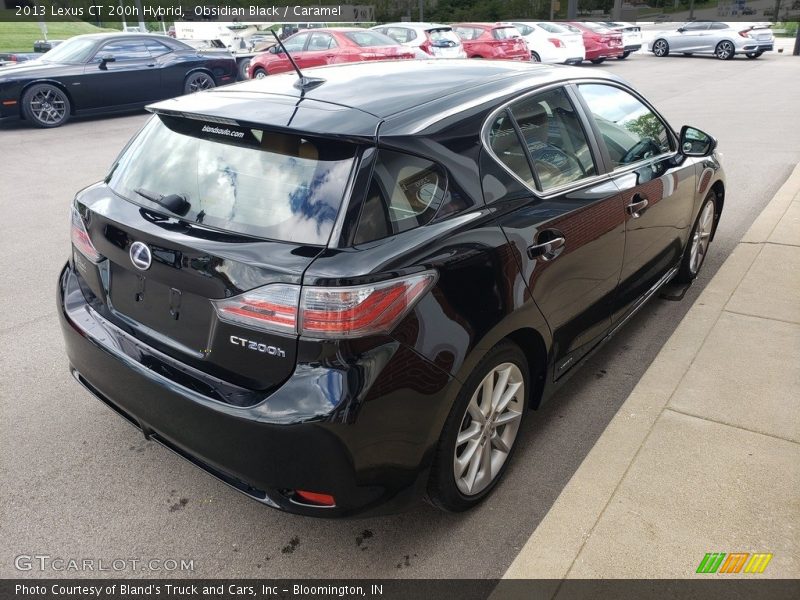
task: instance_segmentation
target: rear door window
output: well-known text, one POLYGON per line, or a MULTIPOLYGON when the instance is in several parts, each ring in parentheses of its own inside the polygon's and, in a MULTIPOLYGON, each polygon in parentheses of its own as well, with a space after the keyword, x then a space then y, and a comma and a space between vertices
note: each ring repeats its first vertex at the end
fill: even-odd
POLYGON ((107 43, 100 48, 95 56, 95 60, 99 61, 101 56, 110 55, 114 57, 116 61, 140 60, 152 58, 149 52, 142 41, 138 39, 126 40, 114 41, 107 43))
POLYGON ((156 213, 176 217, 152 199, 177 194, 189 202, 190 207, 183 220, 219 229, 274 240, 319 245, 326 244, 341 206, 356 154, 356 146, 344 142, 300 136, 184 118, 155 116, 120 156, 107 180, 108 185, 119 195, 156 213))
POLYGON ((516 28, 512 27, 503 27, 501 28, 496 28, 492 30, 492 35, 495 39, 500 40, 505 40, 520 37, 520 34, 516 28))
POLYGON ((332 35, 325 33, 317 32, 312 34, 308 46, 307 51, 322 51, 336 48, 337 45, 332 35))
POLYGON ((363 31, 348 31, 343 34, 361 48, 362 47, 398 46, 398 42, 392 38, 376 31, 365 30, 363 31))
POLYGON ((354 242, 360 244, 383 238, 421 226, 431 221, 444 200, 446 189, 446 176, 441 168, 429 160, 389 150, 380 150, 377 158, 368 192, 361 211, 354 242))

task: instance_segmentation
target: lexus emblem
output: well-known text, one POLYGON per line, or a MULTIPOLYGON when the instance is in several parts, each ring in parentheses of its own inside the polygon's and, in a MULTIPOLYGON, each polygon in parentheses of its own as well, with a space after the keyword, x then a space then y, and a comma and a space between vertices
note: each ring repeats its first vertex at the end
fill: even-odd
POLYGON ((152 255, 150 248, 144 243, 137 241, 132 244, 129 251, 129 254, 131 261, 135 268, 144 271, 151 267, 152 255))

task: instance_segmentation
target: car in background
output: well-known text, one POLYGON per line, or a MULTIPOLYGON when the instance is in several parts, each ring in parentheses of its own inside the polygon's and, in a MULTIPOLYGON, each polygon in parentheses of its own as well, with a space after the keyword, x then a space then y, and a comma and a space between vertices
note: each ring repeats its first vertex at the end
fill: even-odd
MULTIPOLYGON (((148 108, 155 114, 118 155, 105 178, 77 193, 71 202, 71 251, 57 279, 57 313, 73 380, 149 437, 262 505, 308 516, 333 518, 417 508, 423 495, 440 510, 465 511, 485 501, 504 475, 521 438, 528 449, 526 460, 537 460, 525 418, 551 398, 588 358, 672 278, 688 284, 699 274, 723 210, 725 182, 714 138, 686 125, 678 132, 637 92, 617 78, 510 61, 412 60, 317 68, 311 83, 288 73, 161 102, 148 108)), ((173 461, 162 461, 157 488, 177 470, 173 461)), ((94 461, 109 448, 84 447, 94 461)), ((227 500, 205 512, 231 513, 227 500)), ((73 394, 66 394, 58 410, 69 413, 73 394)), ((124 451, 128 433, 113 431, 124 451)), ((54 417, 52 434, 66 435, 54 417)), ((133 463, 123 476, 137 477, 133 463)), ((83 436, 97 425, 86 421, 83 436)))
MULTIPOLYGON (((728 23, 711 21, 693 21, 681 25, 677 29, 657 32, 648 44, 648 50, 658 57, 667 57, 670 53, 688 56, 695 54, 711 54, 722 60, 731 60, 737 54, 744 54, 750 58, 758 58, 764 51, 772 49, 774 42, 765 38, 763 43, 756 37, 751 36, 749 29, 737 28, 728 23)), ((756 30, 755 36, 765 35, 756 30)), ((769 32, 770 39, 773 33, 769 32)))
MULTIPOLYGON (((283 40, 283 45, 301 69, 326 65, 377 60, 410 59, 417 58, 414 49, 403 46, 390 37, 379 32, 360 28, 317 28, 299 32, 283 40)), ((275 44, 265 52, 257 54, 250 62, 248 69, 248 78, 257 79, 270 75, 294 70, 281 45, 275 44)))
POLYGON ((572 32, 558 24, 547 22, 515 22, 512 23, 526 41, 531 54, 531 60, 535 62, 567 64, 580 64, 585 58, 585 50, 582 33, 572 32))
POLYGON ((600 24, 605 26, 612 30, 622 33, 623 49, 623 55, 617 58, 621 60, 627 58, 630 54, 639 50, 643 47, 641 27, 630 23, 620 22, 600 22, 600 24))
POLYGON ((468 58, 529 61, 531 57, 526 43, 517 29, 509 23, 458 23, 451 26, 461 40, 465 51, 468 58))
POLYGON ((415 48, 421 51, 420 57, 449 58, 466 58, 467 56, 460 38, 456 35, 451 26, 439 24, 410 22, 402 22, 400 23, 390 23, 372 27, 372 30, 385 34, 404 46, 415 48))
POLYGON ((582 33, 585 49, 585 59, 595 64, 600 64, 609 58, 622 58, 624 53, 622 34, 598 23, 588 22, 570 22, 563 25, 572 31, 582 33))
POLYGON ((40 53, 26 53, 12 52, 10 53, 0 53, 0 66, 11 66, 38 59, 43 55, 40 53))
POLYGON ((31 62, 4 68, 0 72, 0 120, 21 118, 36 126, 48 128, 61 126, 73 116, 127 111, 139 109, 151 102, 235 82, 237 73, 235 60, 225 53, 200 52, 168 36, 123 33, 81 35, 73 37, 31 62))
POLYGON ((756 50, 744 53, 748 58, 753 59, 760 57, 763 53, 774 49, 774 33, 768 25, 750 25, 740 31, 740 34, 745 32, 747 36, 755 40, 757 44, 756 50))
POLYGON ((55 39, 53 40, 35 40, 33 47, 33 53, 43 53, 47 52, 64 41, 64 40, 55 39))

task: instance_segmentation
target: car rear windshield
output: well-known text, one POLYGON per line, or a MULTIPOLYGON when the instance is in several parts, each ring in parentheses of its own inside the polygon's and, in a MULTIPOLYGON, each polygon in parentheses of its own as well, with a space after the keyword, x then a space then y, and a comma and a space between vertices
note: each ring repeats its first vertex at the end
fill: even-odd
POLYGON ((427 29, 428 38, 433 42, 444 41, 451 41, 460 44, 460 39, 450 27, 444 28, 427 29))
POLYGON ((499 40, 510 39, 521 36, 520 35, 517 29, 513 27, 501 27, 493 29, 492 34, 494 38, 499 40))
POLYGON ((374 31, 364 30, 366 31, 354 31, 346 32, 344 35, 359 46, 364 47, 389 46, 398 46, 399 44, 396 40, 384 34, 374 31))
POLYGON ((106 181, 116 193, 155 212, 172 215, 152 198, 181 195, 191 205, 183 219, 218 229, 275 240, 318 245, 326 245, 343 199, 354 161, 356 146, 348 143, 186 118, 156 115, 121 155, 106 181))

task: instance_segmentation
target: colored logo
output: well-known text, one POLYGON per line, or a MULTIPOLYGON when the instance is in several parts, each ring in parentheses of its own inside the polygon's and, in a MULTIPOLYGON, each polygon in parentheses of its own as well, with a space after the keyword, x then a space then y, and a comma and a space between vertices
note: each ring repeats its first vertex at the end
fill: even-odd
POLYGON ((744 573, 752 574, 763 573, 773 556, 773 553, 706 553, 704 557, 697 568, 696 573, 709 574, 717 573, 721 574, 744 573))

